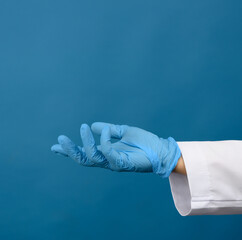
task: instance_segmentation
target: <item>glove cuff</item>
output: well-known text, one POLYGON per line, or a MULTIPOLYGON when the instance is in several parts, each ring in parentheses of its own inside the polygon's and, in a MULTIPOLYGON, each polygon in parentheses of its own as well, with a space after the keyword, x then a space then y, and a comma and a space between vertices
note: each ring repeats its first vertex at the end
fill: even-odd
POLYGON ((177 143, 174 138, 170 137, 167 138, 169 139, 165 139, 161 138, 160 139, 162 142, 162 148, 160 156, 161 156, 158 162, 154 168, 153 167, 153 172, 157 174, 163 178, 168 178, 171 173, 176 166, 178 161, 181 156, 181 151, 177 143))

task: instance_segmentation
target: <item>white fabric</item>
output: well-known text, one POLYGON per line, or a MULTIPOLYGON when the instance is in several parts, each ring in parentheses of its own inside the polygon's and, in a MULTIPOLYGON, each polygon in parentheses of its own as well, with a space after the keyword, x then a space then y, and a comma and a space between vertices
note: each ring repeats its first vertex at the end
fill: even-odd
POLYGON ((227 141, 211 141, 177 142, 181 150, 187 172, 187 176, 173 172, 169 178, 172 194, 176 208, 182 216, 191 215, 206 215, 235 214, 242 214, 242 141, 231 140, 227 141))

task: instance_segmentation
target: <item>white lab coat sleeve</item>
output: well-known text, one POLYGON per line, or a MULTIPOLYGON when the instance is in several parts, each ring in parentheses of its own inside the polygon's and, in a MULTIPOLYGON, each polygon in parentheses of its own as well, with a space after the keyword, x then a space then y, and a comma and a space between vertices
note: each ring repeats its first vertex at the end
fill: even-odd
POLYGON ((211 215, 234 214, 242 214, 242 141, 232 140, 227 141, 211 141, 177 142, 181 150, 187 172, 187 176, 172 172, 169 178, 174 203, 178 211, 182 216, 191 215, 211 215))

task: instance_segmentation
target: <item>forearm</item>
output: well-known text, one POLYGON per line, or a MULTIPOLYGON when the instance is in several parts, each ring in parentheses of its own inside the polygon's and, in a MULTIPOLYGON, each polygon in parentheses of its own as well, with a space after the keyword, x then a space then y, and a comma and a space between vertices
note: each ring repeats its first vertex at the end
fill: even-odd
POLYGON ((182 155, 180 156, 182 157, 180 157, 176 166, 173 171, 174 172, 179 173, 185 175, 186 175, 186 170, 184 162, 182 155))

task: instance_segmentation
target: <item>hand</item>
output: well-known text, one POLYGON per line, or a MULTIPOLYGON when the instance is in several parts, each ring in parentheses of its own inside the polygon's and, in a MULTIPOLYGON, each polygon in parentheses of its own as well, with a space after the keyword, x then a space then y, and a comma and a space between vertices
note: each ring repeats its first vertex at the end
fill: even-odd
POLYGON ((174 169, 181 154, 180 150, 176 142, 173 138, 163 139, 149 132, 139 128, 125 125, 116 125, 100 122, 92 123, 92 131, 100 136, 100 145, 96 146, 91 130, 87 124, 82 124, 80 132, 83 144, 83 148, 74 144, 70 139, 65 136, 59 136, 58 140, 59 144, 52 146, 51 150, 59 154, 70 157, 82 165, 106 168, 115 171, 151 172, 158 174, 163 177, 168 177, 173 169, 174 169), (119 139, 119 141, 111 144, 111 138, 119 139))

